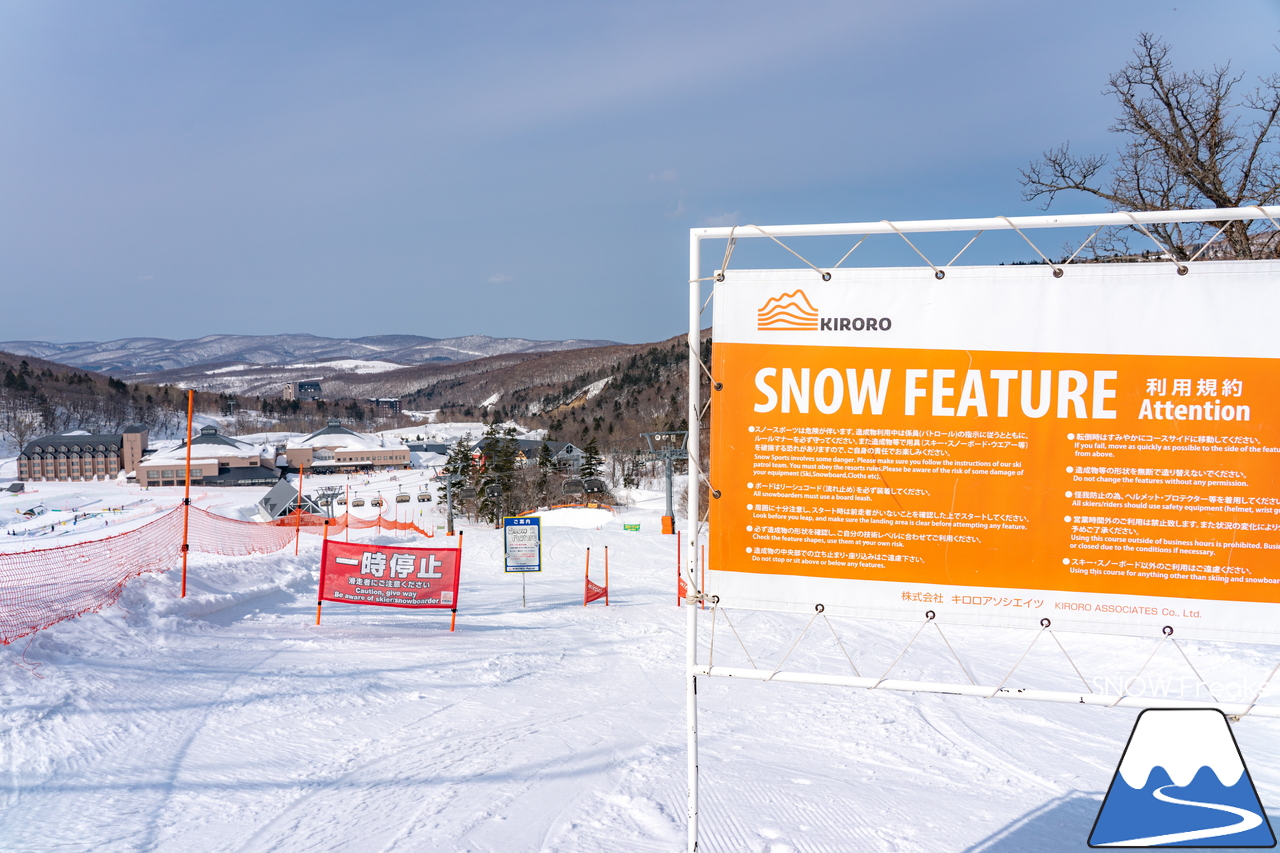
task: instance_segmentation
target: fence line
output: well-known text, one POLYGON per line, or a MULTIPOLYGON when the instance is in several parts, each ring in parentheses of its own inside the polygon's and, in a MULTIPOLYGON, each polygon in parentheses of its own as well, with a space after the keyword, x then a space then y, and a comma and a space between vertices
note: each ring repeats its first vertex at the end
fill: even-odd
MULTIPOLYGON (((102 539, 39 550, 0 554, 0 646, 61 622, 109 606, 119 600, 127 581, 146 573, 167 571, 181 561, 182 506, 178 507, 136 529, 102 539)), ((286 547, 299 532, 321 535, 327 525, 331 536, 349 529, 372 529, 416 532, 424 536, 434 535, 411 523, 381 518, 363 519, 346 514, 333 519, 305 513, 265 523, 230 519, 196 507, 190 507, 189 550, 229 557, 273 553, 286 547)))

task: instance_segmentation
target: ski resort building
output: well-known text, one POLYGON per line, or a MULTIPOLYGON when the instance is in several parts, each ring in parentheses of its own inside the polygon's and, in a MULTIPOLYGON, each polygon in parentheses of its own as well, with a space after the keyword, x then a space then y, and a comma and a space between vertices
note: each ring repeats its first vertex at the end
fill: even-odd
POLYGON ((290 467, 309 473, 332 473, 341 471, 406 469, 412 466, 409 446, 393 439, 385 439, 381 436, 359 433, 342 426, 338 420, 332 419, 326 427, 303 438, 288 440, 284 452, 290 467))
POLYGON ((258 520, 264 522, 284 517, 294 513, 300 507, 304 512, 318 515, 326 515, 325 510, 310 496, 300 496, 298 490, 285 479, 280 479, 255 506, 254 517, 258 520))
MULTIPOLYGON (((280 478, 280 471, 276 464, 275 448, 242 441, 232 437, 219 434, 216 426, 201 427, 199 435, 193 437, 191 444, 191 480, 193 485, 216 486, 273 486, 280 478)), ((150 486, 185 486, 186 442, 175 447, 147 456, 139 462, 136 468, 136 478, 139 485, 150 486)))
MULTIPOLYGON (((550 451, 554 467, 565 472, 577 473, 585 455, 584 451, 571 443, 556 441, 548 441, 529 439, 515 439, 517 450, 517 462, 521 465, 536 465, 541 451, 542 445, 546 444, 550 451)), ((489 450, 490 438, 483 438, 474 445, 472 456, 478 462, 485 462, 491 454, 489 450)))
POLYGON ((148 432, 143 426, 128 426, 119 434, 95 434, 79 431, 42 437, 27 444, 17 459, 17 481, 68 481, 103 480, 116 477, 120 472, 133 470, 148 447, 148 432))

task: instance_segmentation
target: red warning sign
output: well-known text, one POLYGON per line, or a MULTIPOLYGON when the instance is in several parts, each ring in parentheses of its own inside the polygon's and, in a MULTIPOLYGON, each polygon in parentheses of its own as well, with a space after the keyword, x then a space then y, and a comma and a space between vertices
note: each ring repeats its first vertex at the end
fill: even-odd
POLYGON ((437 608, 456 609, 459 583, 461 552, 459 548, 416 548, 370 545, 326 540, 322 552, 319 600, 324 601, 411 608, 437 608))

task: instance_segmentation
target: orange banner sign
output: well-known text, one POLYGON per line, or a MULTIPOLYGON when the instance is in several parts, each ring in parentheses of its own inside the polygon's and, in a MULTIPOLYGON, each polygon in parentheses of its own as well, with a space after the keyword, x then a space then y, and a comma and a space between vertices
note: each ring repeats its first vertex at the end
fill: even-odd
MULTIPOLYGON (((742 272, 718 286, 713 373, 724 388, 714 395, 711 478, 724 497, 711 503, 711 565, 721 599, 756 606, 838 606, 860 611, 945 611, 953 619, 988 624, 1056 624, 1144 633, 1167 624, 1204 636, 1274 639, 1280 584, 1280 380, 1271 335, 1252 340, 1248 309, 1270 317, 1276 299, 1240 275, 1249 265, 1235 262, 1181 281, 1173 269, 1111 265, 1072 269, 1066 282, 1016 268, 970 269, 941 281, 904 280, 903 270, 848 272, 826 284, 803 272, 742 272)), ((1280 264, 1246 271, 1280 276, 1280 264)))

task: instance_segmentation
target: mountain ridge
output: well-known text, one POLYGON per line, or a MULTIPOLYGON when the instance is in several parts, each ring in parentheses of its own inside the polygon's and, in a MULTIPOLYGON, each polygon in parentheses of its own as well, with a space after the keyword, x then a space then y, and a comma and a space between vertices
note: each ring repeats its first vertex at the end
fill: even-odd
POLYGON ((381 335, 346 338, 331 338, 304 333, 273 335, 210 335, 193 339, 176 340, 154 337, 134 337, 102 342, 82 341, 64 343, 30 340, 0 342, 0 351, 43 359, 108 374, 132 376, 209 365, 242 364, 287 367, 296 364, 349 359, 411 365, 435 362, 461 362, 498 355, 548 352, 616 345, 613 341, 576 339, 553 341, 471 335, 448 338, 435 338, 413 335, 381 335))

